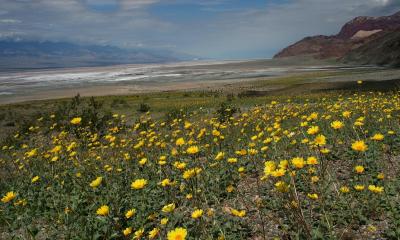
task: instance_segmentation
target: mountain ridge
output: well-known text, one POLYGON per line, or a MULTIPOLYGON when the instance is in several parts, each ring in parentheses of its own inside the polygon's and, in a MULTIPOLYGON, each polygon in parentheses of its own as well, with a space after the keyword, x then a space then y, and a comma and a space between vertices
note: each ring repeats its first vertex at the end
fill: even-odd
MULTIPOLYGON (((390 16, 375 17, 361 16, 355 18, 343 25, 340 31, 335 35, 328 36, 320 35, 306 37, 299 41, 283 49, 274 56, 274 58, 281 58, 305 55, 309 55, 317 59, 327 59, 332 58, 349 62, 353 61, 366 62, 378 64, 383 61, 375 61, 372 59, 363 59, 363 57, 374 58, 373 54, 367 53, 369 49, 373 50, 370 45, 371 41, 375 47, 378 45, 384 44, 386 36, 387 37, 392 33, 400 32, 400 11, 390 16), (357 52, 357 49, 361 48, 363 47, 361 52, 357 52), (351 57, 347 55, 351 53, 351 57)), ((397 63, 385 60, 385 64, 392 65, 397 63)), ((393 33, 393 35, 397 40, 397 35, 393 33)), ((387 49, 382 52, 389 52, 387 49)), ((400 51, 397 49, 393 49, 396 51, 400 51)))
POLYGON ((0 69, 20 69, 51 68, 78 67, 107 66, 107 65, 128 64, 163 63, 181 61, 191 59, 192 56, 178 53, 166 50, 158 50, 141 48, 133 49, 125 49, 114 46, 104 45, 82 45, 69 42, 38 41, 24 40, 18 41, 14 40, 5 39, 0 41, 0 69))

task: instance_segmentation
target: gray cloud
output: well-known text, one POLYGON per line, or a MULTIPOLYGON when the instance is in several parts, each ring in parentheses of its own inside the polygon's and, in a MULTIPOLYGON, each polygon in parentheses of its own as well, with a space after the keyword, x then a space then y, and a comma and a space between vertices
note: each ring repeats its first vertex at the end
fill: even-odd
POLYGON ((270 4, 263 9, 257 9, 216 11, 212 12, 213 17, 207 18, 196 18, 189 21, 175 21, 152 14, 148 9, 154 4, 179 4, 191 2, 208 11, 213 11, 214 7, 229 0, 200 1, 189 0, 15 0, 0 0, 1 9, 0 14, 0 38, 25 38, 43 40, 64 40, 85 43, 94 43, 118 45, 128 47, 167 48, 204 57, 224 58, 269 57, 283 47, 308 35, 323 34, 333 34, 339 31, 342 24, 354 17, 361 15, 381 16, 391 14, 400 9, 400 1, 396 0, 293 0, 280 4, 270 4), (95 7, 114 6, 110 11, 98 11, 95 7))

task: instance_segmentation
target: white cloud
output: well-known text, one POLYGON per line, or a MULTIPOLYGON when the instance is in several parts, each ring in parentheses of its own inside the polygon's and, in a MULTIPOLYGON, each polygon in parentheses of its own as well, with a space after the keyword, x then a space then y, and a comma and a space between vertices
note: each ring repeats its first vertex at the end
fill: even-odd
POLYGON ((390 0, 372 0, 375 2, 380 5, 386 6, 387 5, 390 3, 390 0))

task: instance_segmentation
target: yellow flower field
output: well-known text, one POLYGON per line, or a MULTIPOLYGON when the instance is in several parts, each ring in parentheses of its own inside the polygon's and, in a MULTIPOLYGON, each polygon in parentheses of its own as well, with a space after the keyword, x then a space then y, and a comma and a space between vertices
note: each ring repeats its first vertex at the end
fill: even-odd
POLYGON ((40 116, 27 128, 21 128, 6 139, 1 147, 0 162, 1 175, 0 188, 0 238, 36 239, 166 239, 170 240, 205 239, 398 239, 400 235, 399 155, 400 145, 400 93, 361 92, 357 93, 344 92, 324 96, 272 97, 262 104, 233 110, 233 106, 226 105, 224 109, 200 108, 178 112, 175 117, 164 118, 151 113, 141 113, 131 119, 121 114, 114 114, 103 122, 95 115, 81 110, 62 115, 56 112, 40 116))

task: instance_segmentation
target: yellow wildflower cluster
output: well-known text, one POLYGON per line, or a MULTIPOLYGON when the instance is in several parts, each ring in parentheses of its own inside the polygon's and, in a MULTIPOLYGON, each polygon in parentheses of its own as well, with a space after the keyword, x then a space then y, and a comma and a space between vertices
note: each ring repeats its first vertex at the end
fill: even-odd
POLYGON ((392 210, 399 198, 398 164, 400 120, 400 98, 397 92, 388 94, 372 92, 314 95, 287 97, 264 97, 262 104, 245 106, 239 111, 228 108, 216 111, 194 105, 188 110, 179 109, 166 117, 148 112, 130 118, 120 113, 111 115, 101 124, 90 118, 73 113, 69 116, 52 113, 41 117, 31 126, 13 133, 8 141, 1 146, 0 163, 1 189, 0 222, 22 225, 36 218, 40 222, 57 224, 57 229, 71 229, 71 234, 66 230, 58 238, 76 235, 76 239, 164 239, 173 240, 196 239, 268 239, 288 238, 311 239, 314 233, 325 231, 319 238, 339 239, 345 227, 358 225, 359 231, 369 231, 363 219, 369 219, 370 226, 382 226, 373 221, 380 218, 394 223, 392 210))

